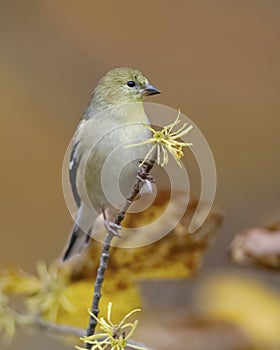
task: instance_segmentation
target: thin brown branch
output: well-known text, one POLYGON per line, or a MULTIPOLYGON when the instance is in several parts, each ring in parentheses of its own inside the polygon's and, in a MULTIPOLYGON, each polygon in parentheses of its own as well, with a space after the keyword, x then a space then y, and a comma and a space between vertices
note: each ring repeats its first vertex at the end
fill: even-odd
POLYGON ((129 340, 128 342, 127 340, 127 345, 126 350, 131 350, 129 349, 133 350, 132 346, 131 348, 130 345, 134 345, 145 348, 147 350, 156 350, 150 347, 147 347, 145 344, 136 342, 131 340, 129 340))
MULTIPOLYGON (((85 330, 77 327, 71 326, 64 324, 60 324, 52 323, 45 321, 38 317, 37 317, 29 324, 31 325, 48 332, 55 333, 63 335, 72 335, 80 338, 85 336, 85 330)), ((144 344, 136 342, 132 340, 128 340, 130 341, 127 341, 127 345, 126 349, 128 350, 132 349, 129 345, 134 345, 146 348, 148 350, 155 350, 149 347, 148 347, 144 344)))
POLYGON ((31 325, 35 326, 43 330, 55 333, 67 335, 71 335, 79 337, 81 337, 85 336, 85 330, 81 328, 76 327, 63 324, 50 323, 45 321, 40 318, 35 318, 34 322, 31 323, 31 325))
MULTIPOLYGON (((101 297, 101 293, 102 285, 104 280, 105 272, 108 266, 110 246, 111 241, 114 237, 113 233, 112 233, 107 230, 107 233, 105 237, 100 258, 99 267, 98 267, 96 279, 94 285, 94 289, 92 305, 91 312, 97 317, 99 313, 99 302, 101 297)), ((149 173, 154 165, 154 161, 150 160, 142 165, 139 170, 137 180, 130 194, 121 208, 118 213, 114 222, 115 224, 120 225, 123 220, 128 209, 139 193, 141 188, 143 184, 143 180, 149 179, 149 173)), ((90 316, 88 328, 86 332, 87 336, 94 334, 97 322, 94 317, 90 316)), ((87 343, 87 349, 90 349, 91 344, 87 343)))

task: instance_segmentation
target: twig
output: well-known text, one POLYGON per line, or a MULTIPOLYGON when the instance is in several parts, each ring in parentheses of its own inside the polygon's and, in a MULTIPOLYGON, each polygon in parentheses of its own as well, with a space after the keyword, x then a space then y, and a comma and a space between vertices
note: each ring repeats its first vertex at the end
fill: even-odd
POLYGON ((63 324, 50 323, 45 321, 40 318, 36 317, 34 321, 35 322, 29 323, 41 329, 55 333, 63 334, 68 335, 73 335, 78 337, 82 337, 85 336, 85 330, 80 328, 63 324))
POLYGON ((148 347, 145 344, 137 342, 130 340, 127 341, 127 345, 126 349, 128 350, 133 349, 129 346, 132 345, 136 345, 136 346, 145 348, 147 350, 155 350, 155 349, 148 347))
MULTIPOLYGON (((85 336, 85 331, 84 329, 64 324, 60 324, 52 323, 45 321, 38 317, 35 317, 30 323, 31 326, 34 326, 39 328, 43 330, 64 335, 72 335, 81 338, 85 336)), ((135 345, 137 346, 146 348, 148 350, 155 350, 151 348, 146 346, 145 344, 136 342, 132 340, 128 340, 130 341, 127 341, 127 349, 133 349, 129 347, 131 346, 129 345, 135 345)))
MULTIPOLYGON (((94 289, 91 313, 97 317, 99 312, 99 303, 101 295, 102 284, 104 280, 104 276, 108 265, 110 244, 115 235, 107 230, 102 249, 100 260, 96 278, 94 285, 94 289)), ((141 166, 139 170, 137 180, 129 196, 126 200, 122 207, 119 211, 114 222, 115 224, 120 225, 125 216, 128 209, 139 193, 144 180, 150 177, 148 175, 154 165, 154 161, 150 160, 141 166)), ((86 332, 87 336, 94 334, 97 322, 94 317, 90 316, 88 328, 86 332)), ((91 348, 91 344, 87 343, 85 348, 89 349, 91 348)))

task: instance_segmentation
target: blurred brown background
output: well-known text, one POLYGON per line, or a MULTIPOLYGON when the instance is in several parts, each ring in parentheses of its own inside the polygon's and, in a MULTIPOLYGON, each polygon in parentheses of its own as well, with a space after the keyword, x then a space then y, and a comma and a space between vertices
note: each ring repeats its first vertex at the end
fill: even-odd
MULTIPOLYGON (((279 26, 280 2, 271 0, 226 1, 166 1, 162 0, 150 1, 60 1, 46 0, 0 1, 1 55, 0 59, 1 113, 1 245, 0 264, 16 263, 33 272, 38 259, 50 261, 59 255, 67 237, 72 221, 64 202, 61 184, 61 167, 65 151, 92 90, 99 78, 108 70, 117 66, 130 66, 140 68, 163 93, 152 100, 182 110, 204 133, 212 149, 216 162, 218 177, 217 203, 226 210, 226 219, 217 241, 206 259, 205 268, 217 269, 227 263, 226 247, 236 232, 244 227, 267 224, 279 218, 279 147, 280 108, 279 99, 280 67, 279 26)), ((27 337, 21 345, 25 349, 32 349, 32 339, 27 337)), ((44 348, 63 349, 54 342, 44 348)), ((17 349, 17 342, 11 348, 17 349)))

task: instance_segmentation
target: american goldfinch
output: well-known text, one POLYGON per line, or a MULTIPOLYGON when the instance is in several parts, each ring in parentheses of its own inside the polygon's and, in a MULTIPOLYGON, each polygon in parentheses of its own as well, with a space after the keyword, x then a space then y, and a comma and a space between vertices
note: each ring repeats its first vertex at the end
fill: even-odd
POLYGON ((151 131, 142 124, 149 123, 143 104, 143 97, 157 94, 161 92, 151 85, 148 80, 139 70, 130 68, 115 68, 107 73, 98 83, 92 95, 90 103, 78 125, 72 141, 72 149, 70 157, 70 179, 73 195, 78 208, 74 226, 72 230, 71 237, 63 258, 65 260, 80 252, 88 242, 94 221, 104 210, 110 220, 110 213, 120 205, 129 193, 136 180, 139 162, 148 152, 147 145, 142 147, 125 147, 125 146, 151 137, 151 131))

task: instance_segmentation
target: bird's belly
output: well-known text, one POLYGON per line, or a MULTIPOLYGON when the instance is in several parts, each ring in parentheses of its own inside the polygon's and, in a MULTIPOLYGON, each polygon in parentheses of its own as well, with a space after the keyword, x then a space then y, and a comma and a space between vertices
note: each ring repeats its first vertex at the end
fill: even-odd
POLYGON ((86 199, 90 201, 94 207, 99 213, 101 208, 113 207, 118 208, 124 201, 127 197, 136 181, 137 172, 139 168, 139 161, 145 157, 151 147, 151 144, 132 147, 126 147, 129 145, 141 142, 151 137, 150 131, 140 123, 131 125, 123 126, 119 129, 115 129, 107 133, 93 148, 86 163, 85 170, 85 179, 86 199))

